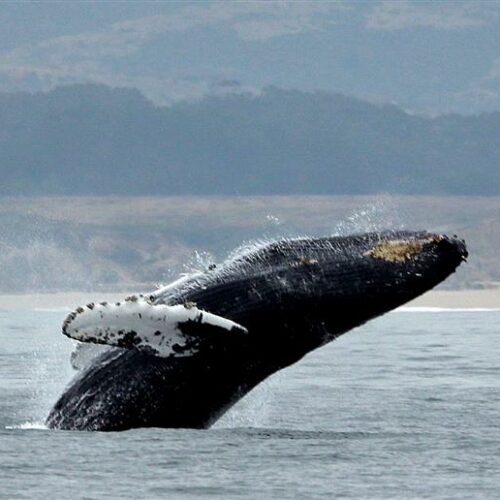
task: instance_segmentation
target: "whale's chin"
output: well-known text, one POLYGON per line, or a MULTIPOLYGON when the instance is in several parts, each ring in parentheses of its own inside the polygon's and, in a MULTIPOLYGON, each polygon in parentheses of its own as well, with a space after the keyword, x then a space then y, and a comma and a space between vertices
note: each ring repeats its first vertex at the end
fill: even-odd
MULTIPOLYGON (((182 279, 145 297, 148 303, 146 310, 167 311, 179 306, 199 308, 219 325, 234 325, 243 334, 209 333, 192 322, 188 329, 177 329, 175 335, 196 338, 196 348, 183 355, 177 355, 175 350, 165 350, 160 356, 138 347, 152 331, 150 324, 156 317, 149 318, 147 326, 137 330, 143 341, 117 343, 116 336, 130 322, 137 323, 138 305, 112 309, 113 319, 109 319, 107 306, 86 311, 84 320, 71 320, 88 326, 81 340, 120 345, 125 348, 111 348, 90 361, 76 377, 53 407, 47 419, 50 428, 107 431, 151 426, 207 428, 248 391, 272 373, 297 361, 310 351, 331 341, 343 333, 403 304, 435 286, 452 273, 467 256, 464 241, 432 233, 400 231, 314 239, 308 238, 270 242, 242 252, 221 265, 182 279), (104 311, 102 324, 96 314, 104 311)), ((71 330, 65 322, 66 334, 71 330)))

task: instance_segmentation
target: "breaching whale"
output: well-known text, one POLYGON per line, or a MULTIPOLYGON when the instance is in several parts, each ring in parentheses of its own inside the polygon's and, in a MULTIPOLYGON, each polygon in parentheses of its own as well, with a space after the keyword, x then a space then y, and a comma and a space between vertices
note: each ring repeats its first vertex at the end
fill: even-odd
POLYGON ((51 410, 46 422, 48 427, 60 429, 115 431, 139 427, 176 427, 207 428, 238 400, 269 375, 300 360, 307 353, 333 340, 343 333, 403 304, 430 289, 450 275, 467 256, 465 243, 457 238, 425 232, 396 231, 337 237, 290 239, 259 245, 240 253, 222 264, 183 278, 150 294, 132 296, 117 304, 89 304, 71 313, 63 324, 63 333, 77 340, 113 346, 93 360, 78 373, 51 410))

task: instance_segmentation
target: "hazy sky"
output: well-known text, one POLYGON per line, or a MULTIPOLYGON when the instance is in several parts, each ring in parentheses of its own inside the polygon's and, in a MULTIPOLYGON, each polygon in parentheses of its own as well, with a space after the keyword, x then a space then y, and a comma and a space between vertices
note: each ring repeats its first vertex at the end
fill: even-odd
POLYGON ((60 84, 91 81, 117 86, 137 87, 156 102, 167 103, 182 99, 195 99, 207 94, 244 91, 256 92, 268 85, 305 90, 327 90, 358 96, 370 100, 397 103, 406 109, 433 114, 452 111, 466 113, 500 109, 500 2, 472 1, 456 2, 391 1, 349 2, 88 2, 0 2, 0 90, 45 90, 60 84))

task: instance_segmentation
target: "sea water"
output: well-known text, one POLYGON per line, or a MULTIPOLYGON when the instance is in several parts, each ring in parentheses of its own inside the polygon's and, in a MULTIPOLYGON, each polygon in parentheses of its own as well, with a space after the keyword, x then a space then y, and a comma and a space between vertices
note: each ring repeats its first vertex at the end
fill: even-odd
POLYGON ((42 423, 50 408, 74 373, 68 362, 73 343, 59 333, 65 310, 0 311, 0 498, 312 498, 354 497, 363 498, 469 498, 500 497, 500 310, 400 309, 350 332, 262 383, 209 430, 138 429, 117 433, 54 431, 45 429, 42 423))

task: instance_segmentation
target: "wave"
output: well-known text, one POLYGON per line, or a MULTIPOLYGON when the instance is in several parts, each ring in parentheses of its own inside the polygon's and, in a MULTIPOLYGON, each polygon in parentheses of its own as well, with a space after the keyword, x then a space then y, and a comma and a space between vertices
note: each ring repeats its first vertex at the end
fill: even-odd
POLYGON ((448 313, 461 312, 500 312, 500 308, 473 307, 467 308, 459 307, 461 308, 441 307, 436 307, 426 306, 422 307, 416 306, 403 306, 394 310, 394 312, 411 313, 417 312, 432 313, 440 313, 444 312, 448 313))
POLYGON ((44 422, 38 421, 29 421, 16 425, 6 426, 5 429, 10 430, 48 430, 48 429, 44 422))

